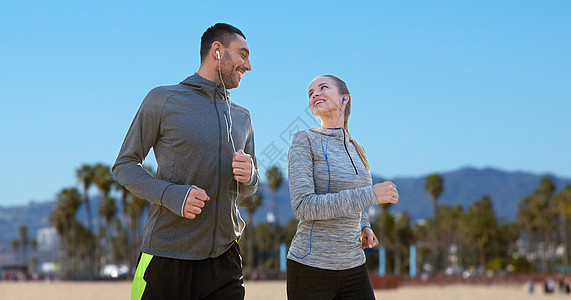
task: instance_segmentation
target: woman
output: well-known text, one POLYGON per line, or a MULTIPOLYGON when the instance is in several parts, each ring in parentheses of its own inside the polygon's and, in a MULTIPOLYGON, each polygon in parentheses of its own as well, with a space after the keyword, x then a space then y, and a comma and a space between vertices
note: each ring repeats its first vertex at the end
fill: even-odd
POLYGON ((331 75, 324 75, 315 79, 309 86, 309 104, 312 114, 321 121, 321 127, 297 132, 293 138, 289 153, 288 173, 292 208, 296 216, 300 221, 288 254, 287 269, 287 291, 289 299, 375 299, 365 265, 364 247, 375 247, 378 242, 363 211, 364 207, 385 203, 397 203, 399 195, 395 185, 387 181, 373 185, 368 163, 363 148, 350 137, 347 124, 347 120, 350 114, 351 97, 346 85, 341 79, 331 75))

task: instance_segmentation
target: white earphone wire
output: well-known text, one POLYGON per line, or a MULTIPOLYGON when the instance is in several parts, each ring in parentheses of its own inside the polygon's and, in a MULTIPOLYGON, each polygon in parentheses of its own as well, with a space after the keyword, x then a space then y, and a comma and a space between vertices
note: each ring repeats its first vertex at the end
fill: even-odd
MULTIPOLYGON (((227 91, 221 73, 221 61, 219 51, 218 54, 218 58, 219 56, 218 64, 218 68, 219 72, 220 80, 223 86, 224 91, 223 96, 228 108, 229 116, 229 120, 224 115, 225 119, 227 128, 228 138, 230 141, 233 149, 233 153, 236 153, 236 150, 232 135, 232 124, 233 126, 231 111, 230 99, 228 98, 227 97, 227 91)), ((236 181, 236 199, 235 199, 237 202, 239 195, 239 183, 240 182, 236 181)))

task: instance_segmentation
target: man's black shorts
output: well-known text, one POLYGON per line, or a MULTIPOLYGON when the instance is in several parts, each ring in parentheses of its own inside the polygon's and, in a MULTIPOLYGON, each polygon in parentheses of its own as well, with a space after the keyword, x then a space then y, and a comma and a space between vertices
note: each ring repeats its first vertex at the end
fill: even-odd
POLYGON ((131 299, 233 299, 244 299, 245 293, 242 272, 242 260, 238 243, 234 242, 230 249, 218 257, 201 260, 182 260, 155 256, 141 252, 132 288, 131 299))

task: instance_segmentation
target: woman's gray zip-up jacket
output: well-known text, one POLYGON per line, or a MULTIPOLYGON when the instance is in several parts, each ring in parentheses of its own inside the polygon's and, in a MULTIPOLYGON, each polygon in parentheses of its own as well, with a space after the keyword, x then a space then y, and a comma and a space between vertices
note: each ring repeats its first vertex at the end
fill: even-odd
POLYGON ((378 205, 372 186, 372 179, 369 171, 361 159, 349 134, 345 129, 318 129, 303 130, 294 135, 289 151, 288 160, 288 172, 291 203, 294 214, 300 221, 287 258, 312 267, 333 270, 345 270, 365 264, 365 256, 359 239, 363 227, 371 226, 363 212, 366 206, 378 205))
MULTIPOLYGON (((233 149, 228 133, 230 114, 232 118, 232 137, 236 147, 251 155, 255 166, 254 137, 249 111, 233 103, 229 112, 222 85, 205 79, 195 73, 177 85, 158 87, 150 91, 142 103, 131 125, 112 170, 116 180, 133 194, 152 203, 143 236, 142 252, 164 257, 191 260, 199 260, 222 255, 242 233, 244 223, 239 214, 236 198, 237 184, 233 177, 232 167, 233 149), (182 208, 188 192, 192 185, 204 189, 210 198, 194 220, 182 217, 182 208), (156 179, 143 169, 142 163, 152 147, 158 164, 156 179)), ((252 194, 258 189, 259 177, 256 170, 248 184, 239 183, 239 196, 244 197, 252 194)))

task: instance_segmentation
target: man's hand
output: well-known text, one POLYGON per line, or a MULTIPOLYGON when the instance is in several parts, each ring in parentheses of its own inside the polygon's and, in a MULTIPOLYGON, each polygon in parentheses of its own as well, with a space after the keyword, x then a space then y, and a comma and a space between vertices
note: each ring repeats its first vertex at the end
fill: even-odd
POLYGON ((193 185, 190 191, 187 196, 184 208, 184 217, 189 219, 193 219, 202 212, 202 209, 205 205, 205 201, 211 200, 204 190, 200 188, 193 185))
POLYGON ((362 233, 360 238, 362 245, 362 249, 368 248, 372 248, 378 245, 379 243, 377 238, 371 228, 367 227, 362 228, 362 233))
POLYGON ((241 149, 234 153, 233 158, 232 165, 234 177, 236 181, 244 183, 250 181, 254 169, 253 165, 253 161, 249 154, 247 154, 241 149))

